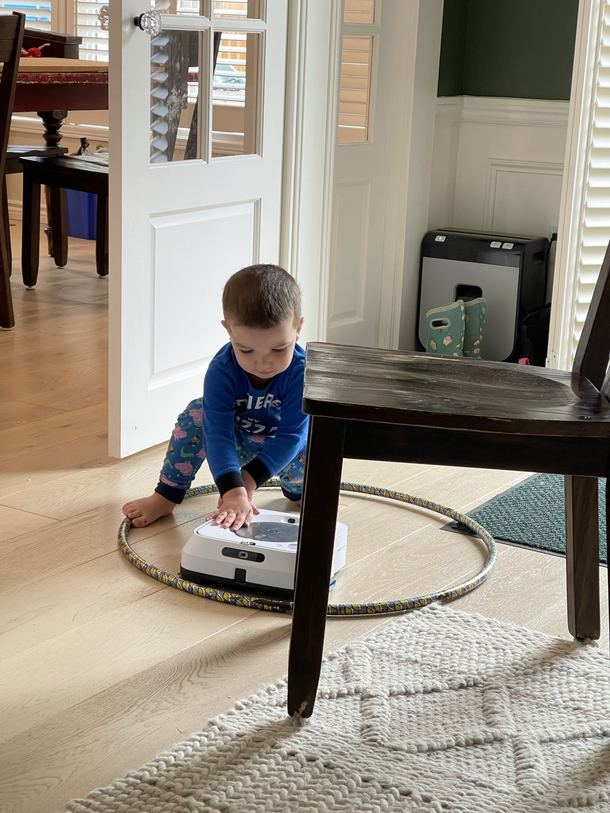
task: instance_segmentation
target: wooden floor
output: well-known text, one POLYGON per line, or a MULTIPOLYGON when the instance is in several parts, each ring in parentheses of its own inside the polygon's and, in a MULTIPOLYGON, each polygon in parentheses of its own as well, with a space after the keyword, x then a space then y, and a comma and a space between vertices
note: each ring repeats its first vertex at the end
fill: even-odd
MULTIPOLYGON (((0 559, 2 643, 0 673, 0 810, 4 813, 53 813, 70 800, 113 780, 206 725, 207 719, 285 673, 291 618, 209 602, 166 587, 134 569, 117 550, 116 536, 124 500, 151 492, 163 454, 162 446, 118 462, 106 456, 106 371, 107 281, 95 276, 92 242, 71 241, 69 265, 61 271, 45 258, 36 290, 28 291, 21 285, 16 257, 13 280, 17 323, 12 331, 0 331, 0 559)), ((340 516, 349 525, 348 562, 333 596, 336 601, 399 598, 443 588, 475 573, 485 559, 479 543, 441 530, 442 517, 377 499, 343 496, 340 516)), ((564 559, 501 545, 498 565, 487 583, 452 606, 566 638, 564 559)), ((521 479, 523 474, 407 465, 346 462, 344 479, 396 488, 466 511, 521 479)), ((132 534, 142 557, 176 573, 182 544, 215 500, 211 497, 189 500, 174 517, 132 534)), ((392 619, 383 617, 329 620, 326 646, 334 649, 392 619)), ((600 570, 603 600, 602 646, 608 647, 606 570, 600 570)), ((285 502, 274 492, 263 492, 259 505, 287 510, 285 502)), ((198 482, 211 482, 210 474, 202 471, 198 482)))

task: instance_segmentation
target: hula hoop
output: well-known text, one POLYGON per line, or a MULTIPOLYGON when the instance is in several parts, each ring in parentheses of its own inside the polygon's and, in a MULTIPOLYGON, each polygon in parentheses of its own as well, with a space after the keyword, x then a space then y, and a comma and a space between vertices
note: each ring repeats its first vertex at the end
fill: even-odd
MULTIPOLYGON (((484 544, 487 550, 487 558, 483 567, 474 577, 459 584, 439 591, 410 598, 366 603, 328 604, 327 616, 344 616, 367 615, 382 613, 401 613, 437 602, 450 602, 474 590, 488 578, 497 561, 497 548, 493 537, 480 525, 470 518, 454 510, 422 498, 383 488, 347 482, 341 482, 340 491, 382 497, 414 505, 439 513, 468 527, 484 544)), ((171 587, 206 599, 259 610, 288 613, 292 612, 293 602, 286 599, 273 599, 248 596, 190 582, 158 568, 142 559, 129 544, 128 535, 132 520, 126 518, 120 526, 118 535, 119 547, 130 563, 147 575, 171 587)), ((186 498, 218 492, 216 484, 195 487, 186 492, 186 498)), ((279 488, 279 479, 274 477, 264 484, 264 488, 279 488)))

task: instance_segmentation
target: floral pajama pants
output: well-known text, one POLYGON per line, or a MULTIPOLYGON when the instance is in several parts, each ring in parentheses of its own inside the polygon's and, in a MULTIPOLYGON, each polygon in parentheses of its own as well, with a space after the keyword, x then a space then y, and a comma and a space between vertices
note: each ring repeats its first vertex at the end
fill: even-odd
MULTIPOLYGON (((191 402, 179 416, 171 437, 160 474, 158 492, 176 502, 182 502, 184 494, 190 487, 205 457, 202 434, 202 397, 191 402), (176 490, 175 496, 169 493, 167 487, 176 490)), ((296 501, 301 498, 303 486, 306 448, 304 447, 286 467, 278 473, 283 494, 290 500, 296 501)), ((255 443, 252 436, 236 427, 235 442, 240 468, 257 456, 263 450, 265 439, 258 435, 255 443)))

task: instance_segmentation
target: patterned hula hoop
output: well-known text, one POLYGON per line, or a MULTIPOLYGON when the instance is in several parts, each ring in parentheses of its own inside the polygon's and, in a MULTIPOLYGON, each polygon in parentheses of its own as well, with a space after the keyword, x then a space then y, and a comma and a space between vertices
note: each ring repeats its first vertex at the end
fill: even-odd
MULTIPOLYGON (((470 518, 454 510, 422 498, 383 488, 347 482, 341 482, 341 491, 382 497, 421 507, 443 515, 464 525, 483 542, 487 550, 487 558, 483 567, 474 577, 457 585, 435 592, 411 598, 363 603, 337 604, 328 603, 327 616, 350 616, 405 612, 437 602, 447 603, 474 590, 489 577, 497 560, 497 548, 493 537, 480 525, 470 518)), ((120 525, 118 537, 119 547, 130 563, 147 575, 171 587, 207 599, 258 610, 288 613, 292 612, 293 602, 287 599, 273 599, 248 596, 190 582, 158 568, 142 559, 129 544, 128 535, 132 520, 126 518, 120 525)), ((216 484, 197 486, 187 491, 186 497, 218 493, 216 484)), ((279 479, 274 477, 264 484, 265 488, 279 488, 279 479)))

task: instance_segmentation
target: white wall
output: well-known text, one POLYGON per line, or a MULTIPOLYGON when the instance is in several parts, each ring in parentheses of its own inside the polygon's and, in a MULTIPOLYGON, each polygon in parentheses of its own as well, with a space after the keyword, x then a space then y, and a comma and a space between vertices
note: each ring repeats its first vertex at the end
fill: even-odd
POLYGON ((557 231, 569 107, 569 101, 559 101, 466 97, 438 98, 429 220, 431 229, 450 226, 472 230, 479 229, 518 234, 549 237, 557 231))

